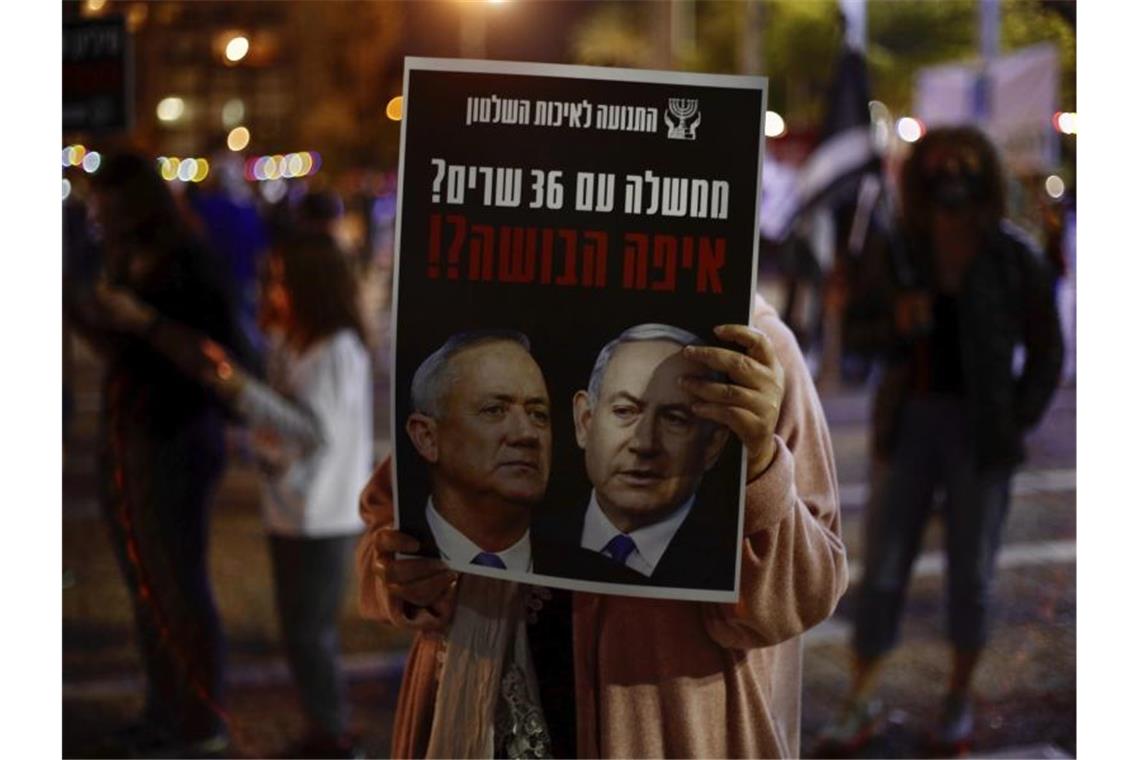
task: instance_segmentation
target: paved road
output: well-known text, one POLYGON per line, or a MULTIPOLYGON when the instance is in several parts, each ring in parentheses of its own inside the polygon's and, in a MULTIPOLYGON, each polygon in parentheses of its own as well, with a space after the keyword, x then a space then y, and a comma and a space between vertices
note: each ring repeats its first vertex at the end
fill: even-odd
MULTIPOLYGON (((993 645, 981 667, 978 751, 990 755, 1012 749, 1011 756, 1042 757, 1075 751, 1075 390, 1062 390, 1041 429, 1030 439, 1030 459, 1016 486, 997 589, 998 610, 993 645)), ((132 639, 128 605, 95 504, 93 436, 97 403, 94 364, 82 361, 77 381, 79 409, 65 458, 63 520, 63 749, 65 757, 100 756, 102 735, 129 720, 141 704, 141 677, 132 639)), ((267 553, 256 506, 256 477, 249 469, 233 465, 215 504, 210 570, 229 639, 231 721, 237 757, 273 757, 302 731, 298 703, 292 692, 277 641, 267 553)), ((941 634, 943 619, 938 527, 935 523, 927 537, 906 612, 902 643, 887 672, 882 695, 893 712, 886 736, 870 750, 881 757, 919 755, 923 733, 937 713, 940 689, 949 669, 941 634)), ((342 626, 356 726, 369 757, 385 756, 407 638, 362 620, 347 603, 342 626)), ((825 397, 841 482, 845 538, 856 574, 860 563, 862 500, 865 493, 867 395, 860 392, 825 397)), ((819 728, 837 706, 846 681, 849 599, 844 599, 836 617, 807 636, 803 712, 804 749, 809 752, 819 728)))
MULTIPOLYGON (((1018 757, 1059 757, 1076 755, 1076 482, 1075 387, 1060 390, 1042 424, 1028 439, 1028 461, 1014 481, 1014 495, 1004 537, 995 592, 996 612, 991 643, 978 672, 977 753, 988 757, 1004 751, 1018 757)), ((911 585, 903 624, 901 645, 888 659, 881 694, 890 715, 884 736, 865 751, 865 757, 922 757, 926 734, 937 718, 943 688, 949 673, 949 652, 945 641, 945 595, 940 525, 936 519, 929 527, 911 585)), ((806 640, 803 704, 803 747, 809 756, 822 725, 838 708, 847 683, 849 623, 852 608, 850 591, 831 620, 809 633, 806 640)), ((844 537, 852 563, 853 586, 861 568, 863 502, 867 461, 866 417, 868 399, 862 393, 825 398, 840 477, 844 537)))

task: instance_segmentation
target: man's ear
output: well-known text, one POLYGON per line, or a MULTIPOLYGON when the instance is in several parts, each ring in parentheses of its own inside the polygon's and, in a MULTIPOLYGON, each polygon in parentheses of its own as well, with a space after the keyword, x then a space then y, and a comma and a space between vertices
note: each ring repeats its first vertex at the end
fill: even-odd
POLYGON ((729 438, 729 430, 725 427, 721 425, 717 425, 709 435, 709 439, 706 445, 704 455, 704 472, 708 472, 717 462, 729 438))
POLYGON ((581 449, 585 447, 593 412, 587 391, 579 391, 574 394, 573 401, 573 412, 576 440, 581 449))
POLYGON ((420 456, 430 464, 438 463, 439 455, 437 437, 437 423, 435 419, 418 412, 413 412, 406 421, 405 429, 420 456))

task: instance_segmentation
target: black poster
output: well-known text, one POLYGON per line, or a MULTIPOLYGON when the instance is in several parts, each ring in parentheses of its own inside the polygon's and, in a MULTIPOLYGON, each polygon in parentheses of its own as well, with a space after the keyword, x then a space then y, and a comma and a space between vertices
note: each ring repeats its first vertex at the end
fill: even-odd
POLYGON ((676 378, 691 370, 678 353, 691 341, 719 345, 711 328, 724 323, 748 324, 754 291, 766 84, 763 78, 537 64, 408 58, 405 67, 397 252, 392 413, 398 527, 458 570, 557 587, 665 598, 731 601, 737 599, 744 485, 743 452, 735 436, 692 415, 676 378))

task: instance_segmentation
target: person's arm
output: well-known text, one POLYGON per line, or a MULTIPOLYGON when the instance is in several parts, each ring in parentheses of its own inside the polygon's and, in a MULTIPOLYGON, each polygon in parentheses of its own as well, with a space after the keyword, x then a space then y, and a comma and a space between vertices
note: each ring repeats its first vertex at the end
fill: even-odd
POLYGON ((391 458, 389 456, 377 469, 361 494, 360 512, 366 527, 357 550, 357 566, 360 582, 360 609, 365 616, 402 628, 429 631, 441 630, 449 625, 453 614, 459 575, 448 568, 442 560, 431 558, 397 558, 396 553, 409 554, 419 550, 419 541, 394 529, 391 458))
MULTIPOLYGON (((845 549, 840 536, 838 487, 830 438, 814 385, 791 333, 773 315, 760 318, 759 327, 768 337, 748 348, 751 364, 732 358, 745 374, 759 371, 756 364, 769 368, 759 381, 734 375, 728 365, 713 367, 730 373, 730 378, 743 390, 732 391, 736 419, 742 424, 752 422, 751 433, 733 428, 745 445, 749 461, 739 601, 735 604, 704 604, 701 610, 709 636, 723 647, 739 649, 772 645, 800 634, 830 616, 847 587, 848 573, 845 549)), ((722 339, 745 343, 753 339, 721 333, 722 339)))
POLYGON ((160 313, 125 290, 102 285, 96 291, 98 302, 116 328, 144 341, 186 375, 202 383, 253 425, 270 429, 280 436, 296 443, 306 452, 316 449, 324 442, 317 418, 307 410, 290 402, 236 363, 222 346, 186 325, 164 318, 160 313))
POLYGON ((1064 348, 1058 313, 1043 260, 1027 247, 1015 241, 1024 289, 1023 333, 1025 348, 1025 362, 1016 386, 1015 415, 1019 427, 1024 430, 1036 424, 1045 412, 1059 381, 1064 358, 1064 348))

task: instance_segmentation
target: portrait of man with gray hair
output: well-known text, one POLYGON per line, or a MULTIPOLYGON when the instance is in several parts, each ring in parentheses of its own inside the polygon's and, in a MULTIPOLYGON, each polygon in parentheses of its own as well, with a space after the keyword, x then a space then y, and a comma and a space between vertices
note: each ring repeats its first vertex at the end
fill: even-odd
POLYGON ((452 566, 468 564, 523 572, 530 571, 532 560, 529 533, 531 510, 545 495, 550 469, 551 447, 550 404, 544 375, 530 353, 530 342, 524 334, 505 330, 484 330, 454 334, 417 367, 411 386, 412 410, 404 425, 415 449, 428 466, 430 490, 425 513, 429 530, 442 559, 452 566))
POLYGON ((686 346, 704 346, 704 342, 695 334, 675 326, 649 323, 630 327, 600 349, 586 388, 574 394, 573 409, 576 438, 585 455, 586 472, 594 490, 581 518, 580 543, 583 548, 597 552, 651 580, 654 585, 733 589, 737 534, 735 512, 695 503, 703 476, 718 463, 730 435, 728 428, 698 414, 693 405, 701 400, 682 385, 689 378, 716 382, 719 374, 682 352, 686 346))

